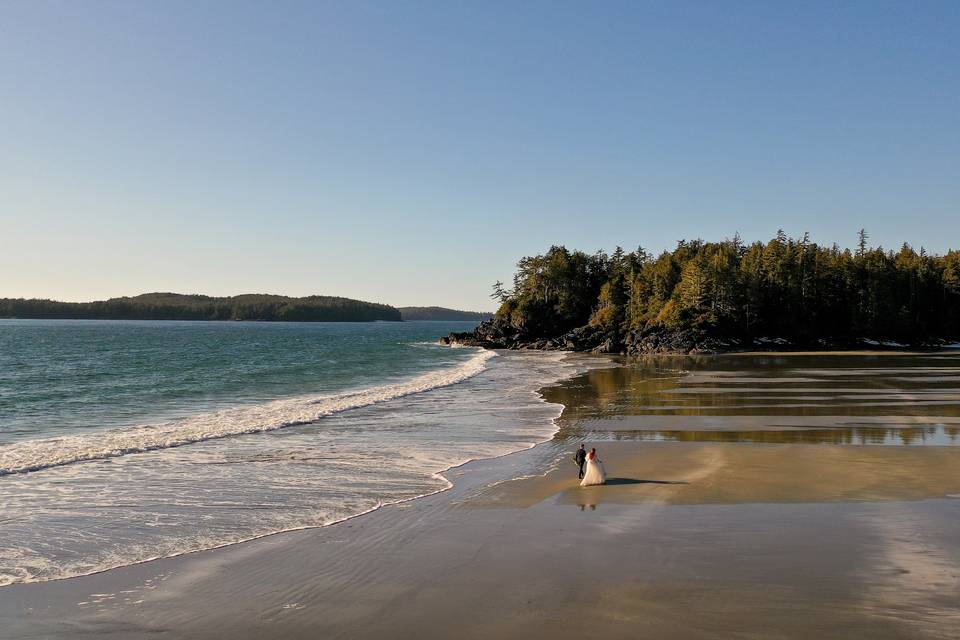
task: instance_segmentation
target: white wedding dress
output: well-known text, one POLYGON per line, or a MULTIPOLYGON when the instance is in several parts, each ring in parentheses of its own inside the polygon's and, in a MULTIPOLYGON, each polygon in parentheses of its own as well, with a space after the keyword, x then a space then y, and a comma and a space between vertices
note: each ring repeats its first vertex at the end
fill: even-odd
POLYGON ((601 485, 605 483, 606 479, 606 473, 602 463, 598 457, 588 455, 586 462, 586 470, 583 478, 579 486, 584 486, 601 485))

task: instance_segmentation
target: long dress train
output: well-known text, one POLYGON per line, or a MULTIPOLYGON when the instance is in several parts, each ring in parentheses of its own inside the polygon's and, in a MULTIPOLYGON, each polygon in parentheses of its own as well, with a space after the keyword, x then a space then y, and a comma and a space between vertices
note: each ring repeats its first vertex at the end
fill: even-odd
POLYGON ((586 471, 580 485, 581 486, 601 485, 605 483, 606 479, 606 473, 602 463, 596 456, 588 456, 586 463, 586 471))

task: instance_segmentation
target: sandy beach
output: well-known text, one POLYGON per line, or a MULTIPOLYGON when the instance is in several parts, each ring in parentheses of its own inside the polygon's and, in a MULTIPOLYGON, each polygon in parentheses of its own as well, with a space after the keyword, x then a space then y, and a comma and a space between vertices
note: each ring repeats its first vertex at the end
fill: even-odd
POLYGON ((957 534, 960 500, 946 496, 960 491, 960 451, 899 451, 848 447, 822 458, 823 447, 601 442, 612 485, 586 489, 577 487, 575 466, 563 464, 545 476, 481 487, 504 470, 502 460, 469 464, 454 491, 396 506, 329 528, 279 535, 237 546, 117 570, 85 578, 5 589, 0 606, 5 637, 334 638, 554 637, 595 631, 614 638, 828 637, 951 638, 960 624, 957 534), (779 469, 792 480, 769 482, 770 470, 779 469), (941 469, 933 478, 923 468, 941 469))
POLYGON ((586 443, 599 447, 604 463, 611 471, 605 486, 580 487, 570 481, 570 469, 565 466, 542 477, 505 482, 489 489, 471 502, 476 505, 527 507, 552 498, 561 504, 682 505, 760 503, 895 501, 922 500, 960 493, 960 448, 828 447, 813 445, 750 445, 703 443, 600 442, 586 443))
MULTIPOLYGON (((960 619, 960 447, 734 441, 676 441, 648 441, 639 432, 603 431, 600 412, 626 419, 648 408, 651 391, 623 381, 623 370, 593 372, 546 391, 546 396, 566 395, 570 403, 557 438, 530 450, 497 459, 471 462, 446 474, 455 484, 450 491, 393 506, 330 527, 281 534, 238 545, 123 568, 83 578, 9 587, 0 591, 0 636, 7 638, 469 638, 601 636, 611 638, 957 638, 960 619), (598 448, 610 477, 605 487, 579 488, 571 456, 580 440, 598 448), (629 407, 622 398, 641 399, 629 407)), ((634 373, 633 381, 647 380, 666 403, 681 389, 704 386, 715 399, 718 380, 752 389, 751 372, 675 376, 670 384, 634 373)), ((884 421, 896 420, 887 409, 845 402, 843 414, 884 412, 884 421)), ((817 430, 832 410, 811 410, 817 430)), ((904 401, 899 410, 904 415, 917 401, 904 401)))
POLYGON ((668 1, 124 0, 0 0, 0 640, 960 640, 960 0, 668 1))

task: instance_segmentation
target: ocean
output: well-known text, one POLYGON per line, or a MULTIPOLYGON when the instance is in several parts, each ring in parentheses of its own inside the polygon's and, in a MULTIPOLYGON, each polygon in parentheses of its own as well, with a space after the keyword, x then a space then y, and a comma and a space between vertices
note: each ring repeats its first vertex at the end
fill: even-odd
POLYGON ((283 531, 328 525, 391 504, 442 491, 451 485, 440 473, 474 459, 498 456, 528 448, 553 436, 562 405, 546 403, 537 389, 587 370, 590 361, 560 353, 497 353, 477 348, 455 348, 434 344, 438 336, 471 328, 473 323, 441 322, 391 323, 281 323, 0 320, 0 585, 68 578, 153 559, 231 544, 283 531))

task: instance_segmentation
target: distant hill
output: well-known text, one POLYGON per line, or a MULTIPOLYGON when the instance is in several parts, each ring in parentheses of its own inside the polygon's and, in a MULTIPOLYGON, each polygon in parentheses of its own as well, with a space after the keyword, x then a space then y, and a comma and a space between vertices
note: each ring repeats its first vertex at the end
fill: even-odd
POLYGON ((103 301, 76 303, 37 299, 0 299, 0 318, 65 319, 199 320, 318 321, 401 321, 401 311, 391 306, 339 297, 324 296, 292 297, 262 294, 246 294, 229 297, 216 297, 170 293, 148 293, 136 296, 115 298, 103 301))
POLYGON ((456 310, 447 308, 433 306, 429 307, 399 307, 403 321, 481 321, 489 319, 493 317, 493 313, 456 310))

